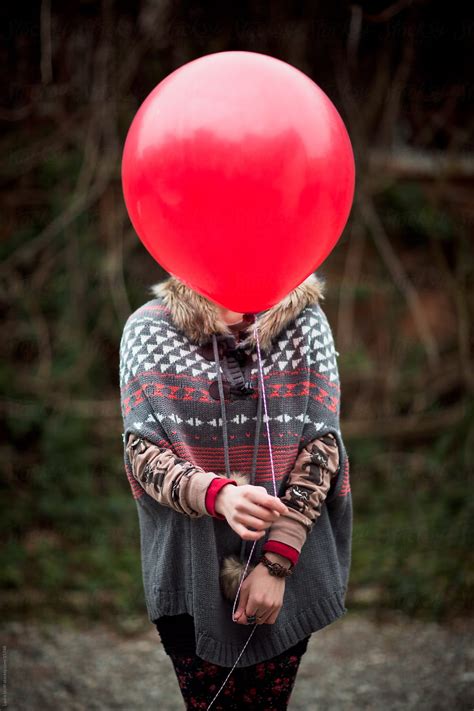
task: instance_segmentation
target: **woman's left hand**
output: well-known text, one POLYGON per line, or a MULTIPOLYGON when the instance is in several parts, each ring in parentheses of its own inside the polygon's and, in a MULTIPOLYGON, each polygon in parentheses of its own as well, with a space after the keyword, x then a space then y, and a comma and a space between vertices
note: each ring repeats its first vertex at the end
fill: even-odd
POLYGON ((239 603, 233 620, 239 624, 248 624, 247 617, 256 614, 258 618, 256 624, 273 624, 276 620, 282 607, 285 589, 286 578, 282 578, 271 575, 268 569, 260 562, 245 579, 242 584, 239 596, 239 603))

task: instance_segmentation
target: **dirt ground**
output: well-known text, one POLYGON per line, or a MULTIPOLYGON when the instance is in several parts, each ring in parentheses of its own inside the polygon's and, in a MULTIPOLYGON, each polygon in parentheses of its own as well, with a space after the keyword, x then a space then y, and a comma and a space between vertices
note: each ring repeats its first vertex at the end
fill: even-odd
MULTIPOLYGON (((447 626, 410 620, 400 615, 392 615, 379 622, 367 615, 349 612, 344 617, 313 635, 301 665, 289 706, 289 710, 370 711, 448 710, 470 711, 474 709, 473 620, 454 622, 447 626)), ((90 626, 77 628, 48 624, 29 624, 12 621, 2 624, 3 666, 3 693, 1 704, 15 710, 105 711, 119 709, 137 711, 179 711, 184 705, 170 660, 164 652, 156 629, 151 624, 148 632, 134 636, 124 636, 106 627, 90 626)))

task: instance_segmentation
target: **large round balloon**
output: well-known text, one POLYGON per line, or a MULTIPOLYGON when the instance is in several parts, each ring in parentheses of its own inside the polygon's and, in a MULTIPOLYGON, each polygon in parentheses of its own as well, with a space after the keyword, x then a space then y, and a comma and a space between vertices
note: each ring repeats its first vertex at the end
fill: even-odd
POLYGON ((257 313, 273 306, 316 270, 334 248, 346 224, 353 201, 355 168, 351 143, 343 121, 330 99, 308 76, 287 63, 267 55, 244 51, 226 51, 203 56, 178 68, 155 87, 142 104, 134 118, 126 139, 122 162, 122 181, 126 207, 136 232, 151 255, 167 271, 204 296, 233 311, 257 313))

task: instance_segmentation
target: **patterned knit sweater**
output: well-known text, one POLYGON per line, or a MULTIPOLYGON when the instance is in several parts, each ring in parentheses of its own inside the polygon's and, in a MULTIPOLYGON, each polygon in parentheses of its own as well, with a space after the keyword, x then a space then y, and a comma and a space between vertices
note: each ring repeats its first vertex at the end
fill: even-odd
MULTIPOLYGON (((245 566, 253 541, 243 541, 213 509, 216 490, 233 478, 230 463, 246 480, 274 494, 266 421, 262 416, 262 386, 253 326, 240 342, 220 319, 216 306, 172 276, 164 283, 152 288, 155 297, 130 316, 125 325, 120 346, 120 376, 125 468, 137 506, 141 536, 142 575, 149 619, 186 612, 194 616, 197 656, 223 666, 232 666, 248 638, 248 629, 232 622, 232 601, 222 592, 221 577, 223 565, 233 556, 245 566), (178 467, 179 474, 167 488, 171 470, 178 467), (141 467, 134 460, 134 452, 142 454, 141 467)), ((264 538, 255 544, 254 559, 273 542, 288 548, 272 549, 298 561, 294 575, 286 580, 284 604, 274 625, 259 625, 237 666, 247 666, 272 657, 343 615, 351 561, 352 505, 349 477, 349 462, 339 427, 340 391, 336 355, 331 330, 319 300, 323 298, 321 282, 313 275, 267 312, 256 313, 277 492, 288 505, 290 526, 276 520, 264 538), (330 458, 331 442, 336 443, 337 458, 330 458), (287 538, 293 525, 294 539, 287 538)))

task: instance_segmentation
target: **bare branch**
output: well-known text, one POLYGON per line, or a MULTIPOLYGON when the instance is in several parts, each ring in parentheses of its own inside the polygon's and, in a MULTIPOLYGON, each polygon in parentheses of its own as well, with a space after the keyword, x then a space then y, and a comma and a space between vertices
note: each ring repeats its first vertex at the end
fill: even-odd
POLYGON ((413 4, 413 0, 397 0, 399 1, 390 6, 386 8, 381 12, 377 14, 364 13, 364 18, 374 23, 381 23, 389 21, 391 19, 406 8, 413 4))
POLYGON ((42 0, 41 5, 40 19, 41 33, 41 79, 43 84, 49 84, 52 80, 52 52, 51 29, 51 0, 42 0))
POLYGON ((365 230, 361 229, 361 226, 359 222, 354 221, 351 233, 351 239, 349 240, 342 278, 339 290, 339 300, 337 324, 337 342, 341 346, 341 350, 345 350, 353 345, 355 295, 360 275, 365 244, 365 230))
POLYGON ((360 193, 356 203, 362 217, 374 240, 375 244, 391 275, 394 282, 404 296, 410 309, 429 363, 432 368, 438 364, 440 359, 436 342, 425 318, 418 294, 396 253, 392 247, 388 236, 374 206, 372 199, 368 196, 360 193))
POLYGON ((350 23, 347 41, 347 54, 348 60, 352 67, 357 65, 357 55, 360 42, 363 12, 361 6, 353 3, 350 8, 351 14, 350 23))
POLYGON ((470 179, 474 178, 474 156, 463 154, 450 154, 443 151, 426 151, 414 150, 404 146, 396 146, 393 151, 374 149, 369 151, 368 171, 375 176, 385 175, 398 179, 470 179))
POLYGON ((410 26, 410 31, 406 33, 407 37, 406 41, 402 44, 402 56, 392 81, 389 92, 385 95, 384 110, 378 129, 379 139, 379 144, 392 146, 394 141, 395 132, 398 121, 400 110, 401 98, 411 72, 415 55, 415 39, 416 35, 414 22, 412 20, 410 26))

